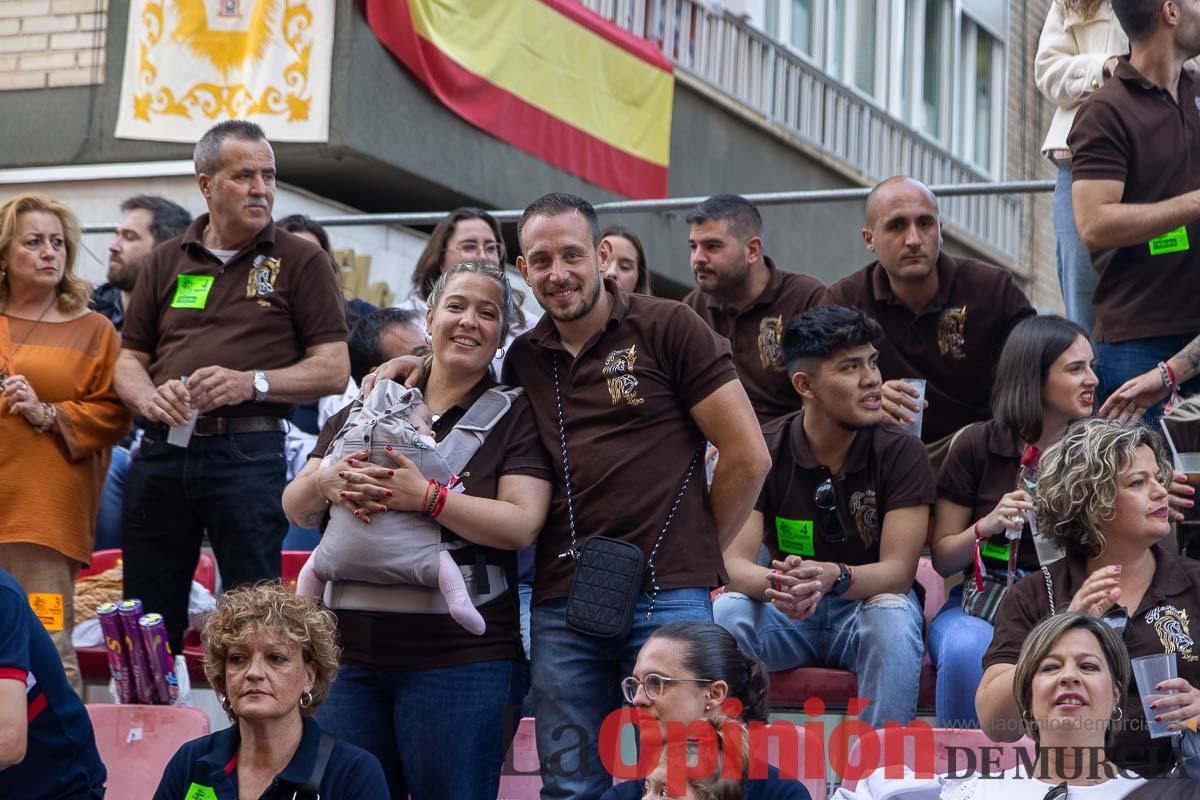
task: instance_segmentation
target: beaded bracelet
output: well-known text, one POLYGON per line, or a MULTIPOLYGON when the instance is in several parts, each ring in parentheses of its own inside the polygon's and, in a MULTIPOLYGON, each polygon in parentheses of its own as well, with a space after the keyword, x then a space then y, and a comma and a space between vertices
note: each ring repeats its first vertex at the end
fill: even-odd
POLYGON ((1173 368, 1166 362, 1159 362, 1157 366, 1161 376, 1164 387, 1174 393, 1179 392, 1179 388, 1173 368))
POLYGON ((37 432, 44 433, 51 431, 55 423, 57 410, 55 406, 49 403, 42 402, 43 415, 42 422, 34 428, 37 432))
POLYGON ((426 516, 432 516, 440 494, 441 484, 434 479, 430 479, 428 488, 433 490, 431 495, 423 507, 422 513, 426 516))
POLYGON ((434 519, 436 519, 444 509, 444 508, 449 492, 447 487, 439 484, 438 489, 437 501, 429 516, 434 519))

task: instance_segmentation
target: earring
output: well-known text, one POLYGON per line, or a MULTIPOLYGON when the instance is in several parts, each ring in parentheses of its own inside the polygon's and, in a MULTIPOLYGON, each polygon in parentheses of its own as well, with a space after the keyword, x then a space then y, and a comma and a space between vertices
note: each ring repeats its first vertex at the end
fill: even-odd
POLYGON ((1112 720, 1115 722, 1119 722, 1124 719, 1124 714, 1123 709, 1118 705, 1115 709, 1112 716, 1112 720))
POLYGON ((496 358, 503 358, 505 351, 505 347, 498 347, 496 354, 496 358))
POLYGON ((306 690, 301 696, 300 701, 300 707, 307 710, 312 704, 313 700, 312 693, 306 690))

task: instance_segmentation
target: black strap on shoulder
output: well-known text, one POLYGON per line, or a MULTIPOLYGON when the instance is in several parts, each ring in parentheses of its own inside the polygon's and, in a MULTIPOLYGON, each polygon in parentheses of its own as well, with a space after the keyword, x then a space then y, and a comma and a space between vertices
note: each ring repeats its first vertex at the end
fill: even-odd
POLYGON ((336 740, 329 734, 322 730, 317 751, 308 780, 294 792, 289 800, 320 800, 320 787, 336 740))

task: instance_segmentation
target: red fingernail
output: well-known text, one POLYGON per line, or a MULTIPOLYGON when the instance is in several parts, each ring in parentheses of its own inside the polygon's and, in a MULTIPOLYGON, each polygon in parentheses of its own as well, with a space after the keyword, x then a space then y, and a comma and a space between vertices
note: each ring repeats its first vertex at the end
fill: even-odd
POLYGON ((393 446, 387 445, 385 446, 385 450, 390 452, 393 448, 391 447, 393 446))
POLYGON ((389 491, 386 492, 386 496, 390 497, 393 496, 393 492, 389 490, 389 491))
POLYGON ((343 472, 339 472, 338 475, 339 478, 343 478, 345 477, 345 473, 343 472))
POLYGON ((353 459, 348 459, 348 463, 351 465, 357 465, 357 462, 353 459))
POLYGON ((346 493, 345 491, 339 491, 339 496, 343 497, 347 494, 346 493))
POLYGON ((392 470, 388 470, 388 475, 389 477, 394 476, 394 471, 392 470))
POLYGON ((1156 716, 1154 719, 1155 722, 1162 722, 1162 717, 1160 716, 1156 716))

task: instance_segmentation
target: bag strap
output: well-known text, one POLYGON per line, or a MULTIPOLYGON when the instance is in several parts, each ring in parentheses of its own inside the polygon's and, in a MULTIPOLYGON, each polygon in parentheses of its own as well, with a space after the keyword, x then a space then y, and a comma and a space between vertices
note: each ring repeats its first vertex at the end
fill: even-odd
POLYGON ((1051 616, 1057 613, 1053 588, 1053 582, 1048 568, 1042 564, 1041 569, 1044 579, 1048 595, 1050 606, 1051 616))
MULTIPOLYGON (((580 553, 577 538, 573 501, 572 483, 570 477, 565 428, 565 421, 561 396, 559 370, 559 358, 556 352, 554 356, 554 382, 558 424, 563 465, 563 478, 567 503, 570 540, 570 550, 560 554, 558 558, 570 557, 577 560, 580 553)), ((688 486, 697 461, 703 456, 706 443, 702 443, 692 457, 665 521, 653 546, 647 562, 650 574, 651 592, 646 618, 650 619, 659 589, 655 561, 669 527, 688 486)))
POLYGON ((291 800, 320 800, 320 785, 327 768, 335 741, 334 737, 321 730, 320 739, 310 775, 306 782, 294 792, 291 800))
POLYGON ((484 443, 511 408, 516 399, 524 392, 522 388, 503 389, 499 387, 492 387, 486 391, 474 402, 461 419, 437 446, 437 452, 445 461, 452 474, 458 475, 484 443))

